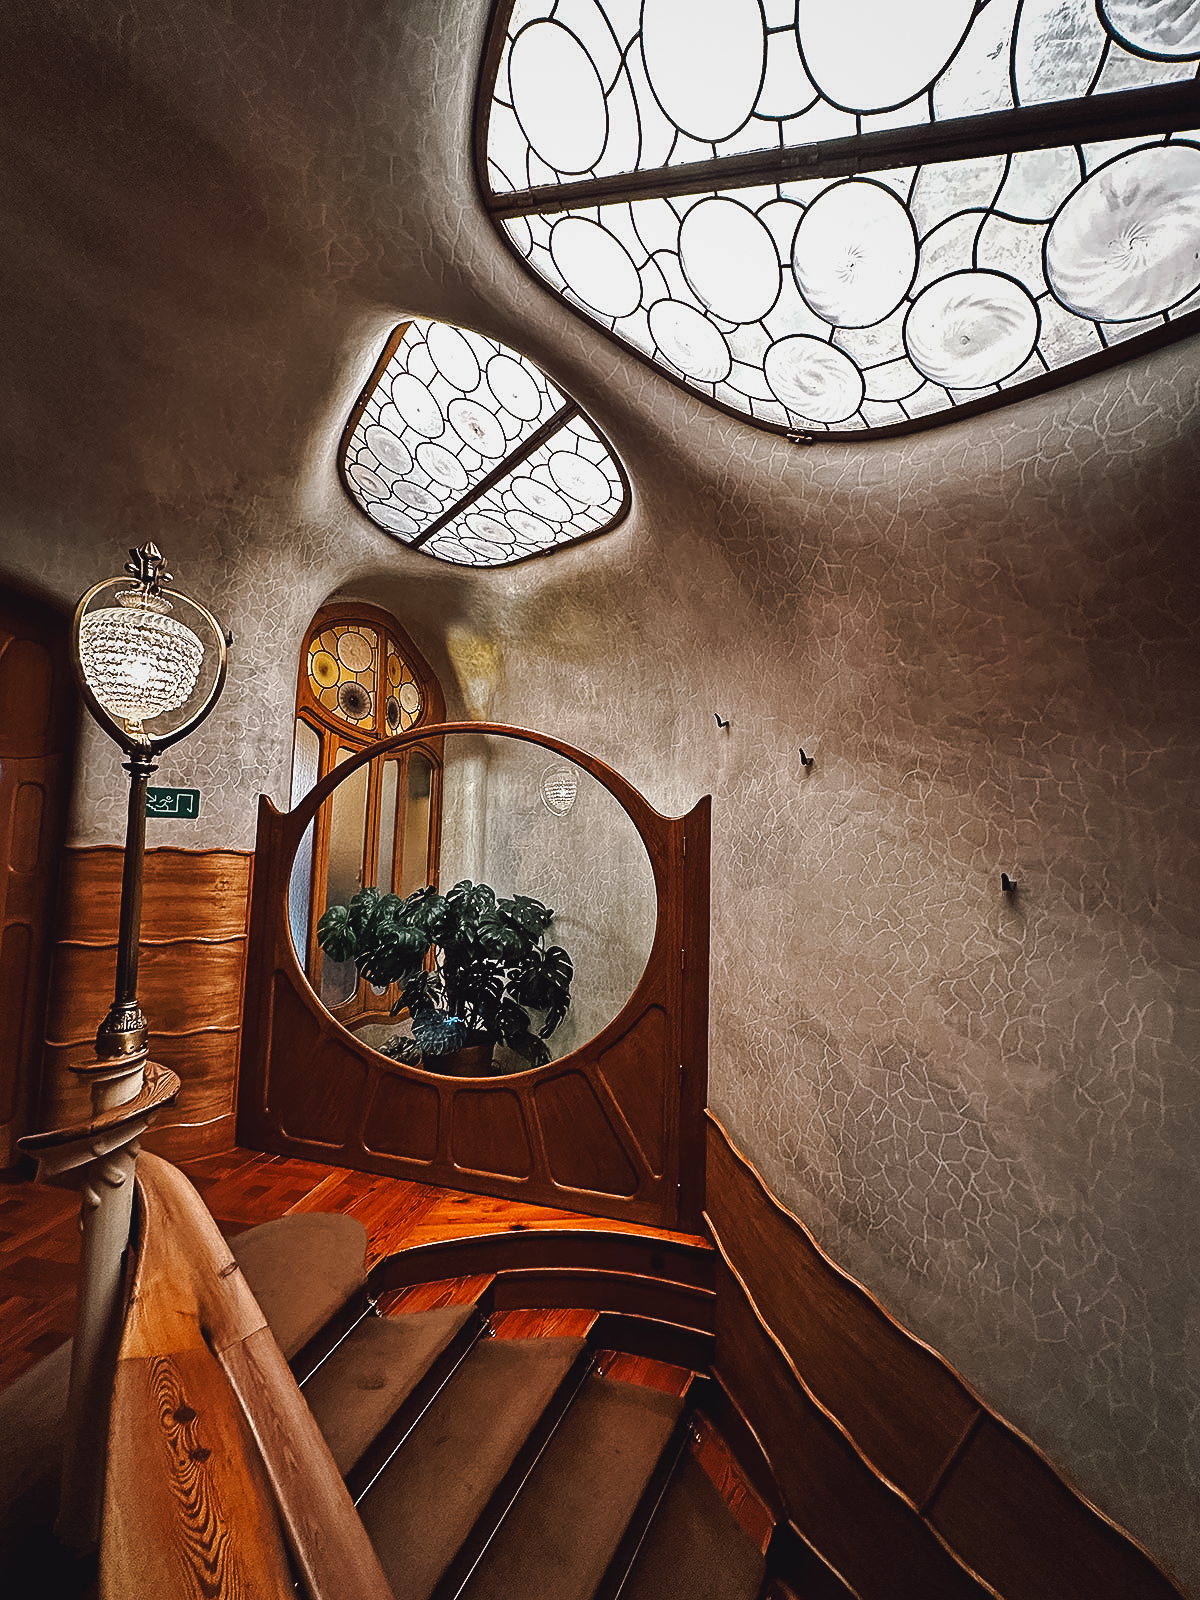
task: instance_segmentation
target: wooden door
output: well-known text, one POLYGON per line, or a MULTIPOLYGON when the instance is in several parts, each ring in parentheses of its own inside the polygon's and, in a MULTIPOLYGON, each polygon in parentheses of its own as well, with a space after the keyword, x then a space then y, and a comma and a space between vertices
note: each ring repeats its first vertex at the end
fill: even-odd
POLYGON ((67 619, 13 590, 0 587, 0 1169, 17 1162, 16 1139, 31 1129, 36 1112, 56 877, 62 846, 73 759, 77 698, 69 658, 67 619))

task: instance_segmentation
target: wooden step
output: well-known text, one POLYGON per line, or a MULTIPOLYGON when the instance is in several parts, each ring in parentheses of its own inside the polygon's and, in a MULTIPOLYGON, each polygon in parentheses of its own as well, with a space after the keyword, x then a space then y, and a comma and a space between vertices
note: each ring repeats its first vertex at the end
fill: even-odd
POLYGON ((761 1549, 742 1527, 692 1453, 685 1450, 661 1500, 620 1595, 622 1600, 757 1600, 765 1576, 766 1562, 761 1549))
POLYGON ((304 1384, 302 1390, 342 1475, 349 1478, 379 1439, 394 1432, 396 1420, 415 1395, 420 1400, 427 1379, 436 1378, 444 1357, 453 1356, 483 1324, 473 1306, 455 1306, 394 1317, 365 1316, 304 1384))
POLYGON ((466 1600, 592 1600, 622 1542, 626 1530, 672 1437, 686 1401, 677 1395, 594 1375, 589 1376, 462 1592, 466 1600))
POLYGON ((304 1376, 366 1306, 366 1228, 355 1218, 338 1214, 298 1212, 247 1229, 227 1242, 282 1352, 299 1376, 304 1376))
POLYGON ((472 1533, 477 1526, 488 1531, 510 1500, 544 1438, 575 1391, 588 1354, 583 1339, 537 1338, 479 1341, 358 1505, 360 1514, 397 1600, 428 1600, 462 1551, 473 1561, 472 1533))

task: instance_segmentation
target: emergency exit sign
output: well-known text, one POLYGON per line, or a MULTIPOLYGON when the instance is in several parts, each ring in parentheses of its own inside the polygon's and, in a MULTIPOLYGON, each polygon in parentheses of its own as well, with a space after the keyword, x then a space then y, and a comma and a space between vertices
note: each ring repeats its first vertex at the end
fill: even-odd
POLYGON ((147 787, 146 817, 160 818, 193 819, 198 817, 200 806, 201 790, 188 788, 147 787))

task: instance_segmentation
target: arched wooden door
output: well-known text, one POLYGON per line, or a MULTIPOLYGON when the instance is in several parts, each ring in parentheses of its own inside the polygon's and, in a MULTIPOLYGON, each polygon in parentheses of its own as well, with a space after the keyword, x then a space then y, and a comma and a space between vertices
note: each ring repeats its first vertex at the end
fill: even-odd
POLYGON ((675 1229, 697 1230, 702 1210, 707 1057, 710 801, 707 797, 683 818, 664 818, 612 768, 560 741, 519 729, 483 723, 444 723, 378 742, 330 773, 286 816, 262 798, 254 869, 238 1116, 238 1140, 246 1145, 447 1186, 675 1229), (497 735, 537 745, 578 765, 607 789, 635 826, 649 857, 657 900, 657 922, 648 962, 630 998, 615 1018, 587 1043, 545 1066, 507 1076, 461 1080, 402 1065, 361 1043, 323 1008, 298 964, 288 923, 287 894, 293 859, 319 807, 357 768, 411 742, 455 734, 497 735))
POLYGON ((78 707, 69 661, 67 619, 13 590, 0 587, 0 1056, 0 1169, 16 1163, 16 1139, 33 1128, 37 1107, 56 879, 64 832, 78 707))

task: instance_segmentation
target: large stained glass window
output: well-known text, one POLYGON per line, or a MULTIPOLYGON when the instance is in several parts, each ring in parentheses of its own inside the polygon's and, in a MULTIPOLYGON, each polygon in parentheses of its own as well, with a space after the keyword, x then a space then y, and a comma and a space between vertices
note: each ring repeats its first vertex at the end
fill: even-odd
POLYGON ((1200 0, 642 0, 503 0, 496 17, 479 150, 486 201, 514 249, 541 278, 595 322, 688 388, 761 425, 804 436, 911 427, 921 419, 982 407, 1200 326, 1200 0))
POLYGON ((611 529, 630 506, 628 483, 614 455, 588 418, 530 361, 484 335, 420 318, 397 328, 349 421, 341 455, 343 478, 354 500, 372 520, 398 540, 446 562, 477 567, 504 565, 611 529))

